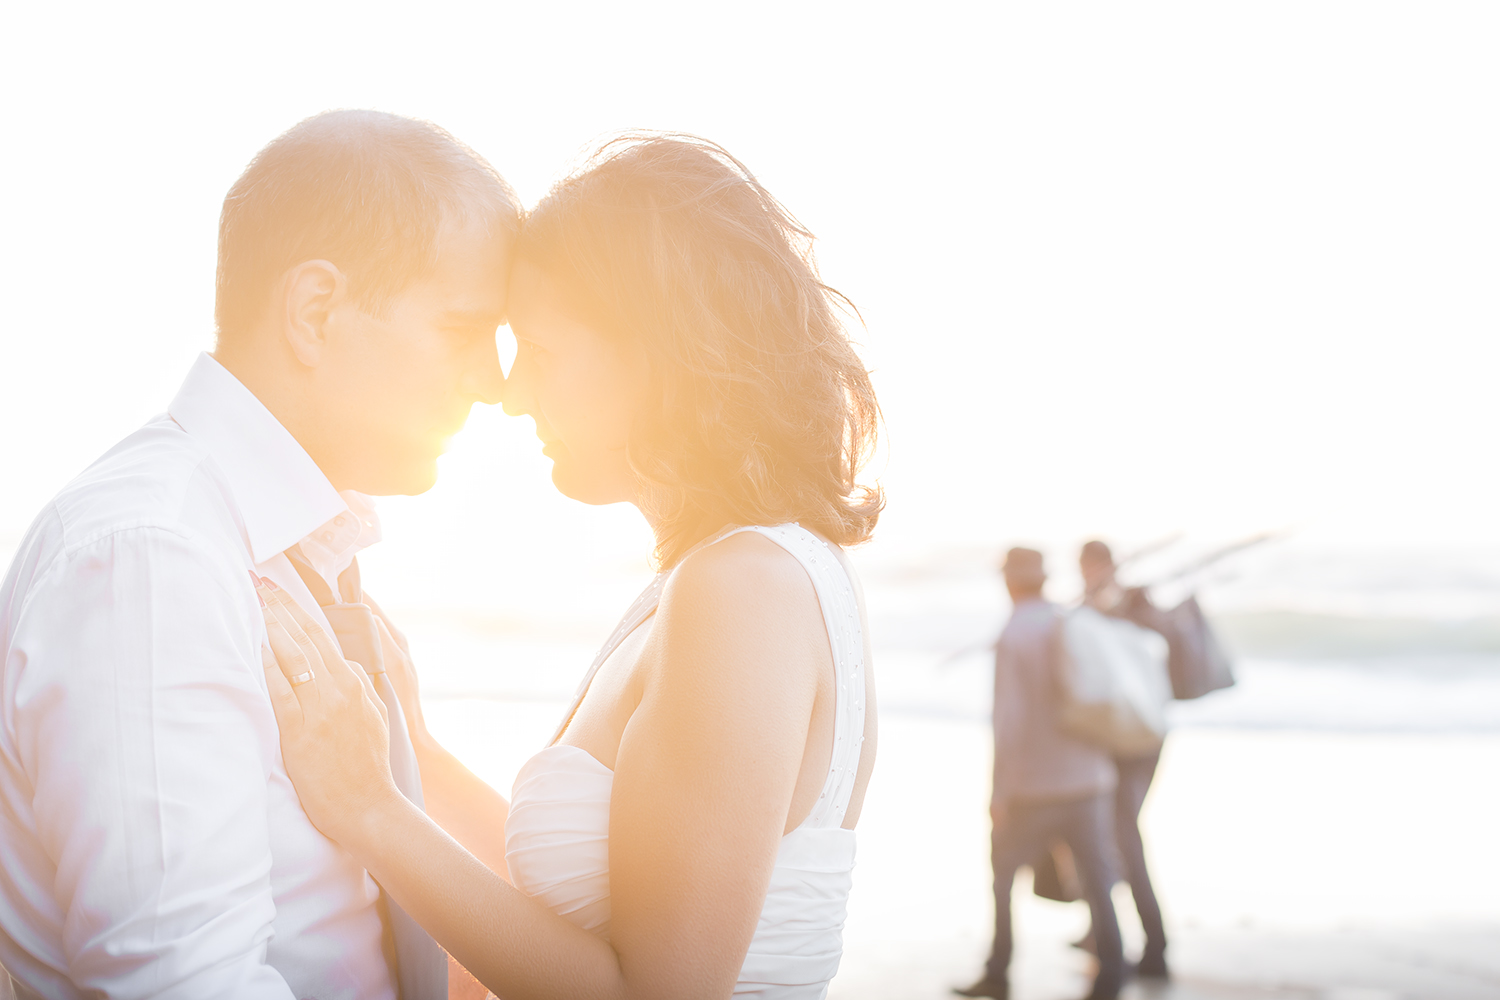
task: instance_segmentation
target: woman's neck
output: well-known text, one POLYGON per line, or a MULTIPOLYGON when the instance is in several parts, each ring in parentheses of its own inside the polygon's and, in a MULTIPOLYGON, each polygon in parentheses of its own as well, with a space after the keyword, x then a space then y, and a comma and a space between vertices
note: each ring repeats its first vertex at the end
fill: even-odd
POLYGON ((663 570, 673 568, 689 551, 733 526, 731 521, 716 517, 703 516, 689 521, 662 521, 659 526, 652 525, 656 540, 656 554, 663 570))

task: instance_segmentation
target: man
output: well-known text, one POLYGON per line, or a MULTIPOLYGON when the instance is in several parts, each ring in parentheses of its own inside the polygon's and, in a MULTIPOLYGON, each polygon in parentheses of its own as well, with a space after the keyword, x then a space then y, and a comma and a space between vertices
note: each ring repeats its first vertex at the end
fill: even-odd
MULTIPOLYGON (((214 354, 199 356, 167 412, 123 440, 45 507, 19 548, 0 596, 0 956, 22 997, 427 999, 447 993, 443 952, 302 811, 280 760, 278 733, 262 673, 263 622, 252 583, 261 575, 288 591, 331 631, 363 612, 354 555, 380 537, 368 494, 416 494, 431 487, 445 440, 461 428, 474 401, 497 402, 503 381, 494 336, 504 317, 508 254, 521 217, 513 191, 487 163, 436 126, 375 112, 333 112, 302 122, 261 151, 229 192, 221 215, 214 354)), ((409 745, 392 725, 392 770, 412 766, 409 745)), ((420 802, 420 782, 402 790, 420 802)))
POLYGON ((970 987, 953 990, 960 996, 1008 998, 1007 974, 1012 948, 1010 893, 1016 872, 1061 839, 1071 848, 1096 932, 1099 969, 1088 1000, 1113 1000, 1118 994, 1124 974, 1120 935, 1109 893, 1113 881, 1111 807, 1116 775, 1105 751, 1065 734, 1059 727, 1060 614, 1042 595, 1046 577, 1041 553, 1028 548, 1012 548, 1001 568, 1014 609, 996 647, 993 723, 995 736, 992 855, 996 917, 995 940, 984 976, 970 987))
MULTIPOLYGON (((1119 852, 1145 934, 1145 946, 1135 970, 1140 977, 1166 979, 1169 975, 1165 960, 1166 940, 1162 916, 1147 869, 1139 823, 1139 815, 1159 761, 1160 746, 1148 754, 1113 758, 1118 777, 1114 801, 1114 830, 1119 852)), ((1085 587, 1085 603, 1106 614, 1130 618, 1143 626, 1166 630, 1160 614, 1146 600, 1142 591, 1126 591, 1116 581, 1116 569, 1110 548, 1102 541, 1094 540, 1086 543, 1080 551, 1079 564, 1085 587)))

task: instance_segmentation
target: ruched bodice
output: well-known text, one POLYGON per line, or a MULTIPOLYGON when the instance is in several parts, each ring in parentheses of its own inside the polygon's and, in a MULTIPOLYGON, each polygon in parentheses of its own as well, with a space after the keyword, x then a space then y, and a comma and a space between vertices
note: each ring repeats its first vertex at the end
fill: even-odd
MULTIPOLYGON (((771 527, 743 527, 726 532, 707 544, 741 531, 755 531, 776 542, 799 560, 815 586, 828 634, 836 675, 833 755, 820 797, 805 820, 782 838, 766 899, 734 993, 774 1000, 815 1000, 823 997, 838 967, 855 853, 855 832, 841 828, 855 785, 864 730, 865 672, 862 628, 852 582, 840 561, 823 541, 796 524, 771 527)), ((530 759, 516 777, 507 826, 507 864, 515 885, 574 923, 609 939, 610 907, 608 834, 613 772, 581 748, 553 743, 530 759)), ((668 574, 660 574, 631 607, 585 677, 563 722, 565 727, 600 666, 624 637, 652 614, 668 574)))
POLYGON ((614 773, 582 748, 561 744, 546 747, 528 761, 516 777, 506 829, 507 866, 516 885, 577 925, 608 939, 610 915, 608 884, 608 822, 614 773))

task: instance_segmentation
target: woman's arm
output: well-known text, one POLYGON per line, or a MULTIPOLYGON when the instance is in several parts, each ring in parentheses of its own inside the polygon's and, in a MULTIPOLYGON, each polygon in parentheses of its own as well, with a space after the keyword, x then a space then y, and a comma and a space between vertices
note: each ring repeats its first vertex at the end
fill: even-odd
POLYGON ((509 885, 398 793, 386 794, 358 811, 354 823, 336 828, 334 838, 369 870, 373 878, 459 962, 487 988, 508 1000, 644 1000, 646 995, 629 989, 615 950, 601 938, 574 925, 509 885))
POLYGON ((421 703, 417 673, 405 638, 368 594, 364 600, 374 609, 387 671, 400 701, 419 764, 425 810, 445 831, 502 878, 509 879, 505 856, 505 834, 509 803, 506 798, 472 772, 437 741, 427 729, 421 703))
POLYGON ((754 535, 732 538, 693 557, 679 569, 665 596, 642 666, 648 671, 644 698, 627 727, 617 756, 610 831, 612 919, 610 944, 566 921, 501 880, 398 793, 389 777, 384 729, 368 682, 336 657, 320 664, 311 643, 270 629, 280 664, 267 662, 267 679, 280 722, 286 763, 314 821, 362 863, 385 889, 482 983, 508 1000, 700 1000, 730 996, 760 914, 798 775, 821 674, 830 671, 827 641, 812 584, 790 555, 754 535), (316 679, 295 689, 286 681, 309 665, 316 679))
POLYGON ((513 888, 445 832, 397 789, 389 769, 389 738, 384 709, 363 669, 345 662, 325 629, 282 591, 258 587, 270 649, 263 649, 265 679, 280 730, 283 758, 307 812, 317 827, 351 853, 446 950, 489 988, 515 1000, 636 1000, 625 991, 618 959, 606 941, 575 926, 513 888))
POLYGON ((612 940, 642 997, 730 997, 762 910, 800 772, 821 677, 832 683, 832 659, 821 611, 811 581, 795 558, 761 535, 743 532, 698 552, 677 569, 665 592, 643 660, 650 669, 644 696, 625 729, 617 755, 610 828, 612 940))
POLYGON ((509 880, 506 858, 506 826, 509 805, 507 799, 472 772, 433 738, 425 734, 422 743, 413 737, 420 769, 426 812, 440 827, 502 879, 509 880))

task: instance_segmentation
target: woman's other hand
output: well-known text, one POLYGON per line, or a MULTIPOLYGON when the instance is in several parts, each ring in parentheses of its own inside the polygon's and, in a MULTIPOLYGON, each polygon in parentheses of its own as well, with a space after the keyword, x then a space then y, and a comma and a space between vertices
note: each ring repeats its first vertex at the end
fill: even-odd
POLYGON ((272 704, 277 717, 285 766, 308 816, 327 837, 346 844, 359 833, 362 821, 381 805, 401 796, 390 773, 388 724, 385 708, 363 669, 344 660, 324 627, 275 584, 263 579, 257 582, 270 648, 263 648, 263 663, 272 704))
MULTIPOLYGON (((422 709, 417 672, 405 637, 367 592, 362 598, 375 614, 377 628, 381 638, 386 673, 401 704, 421 772, 425 810, 440 826, 504 879, 510 880, 505 860, 505 824, 509 815, 507 799, 471 772, 460 760, 449 753, 428 731, 422 709)), ((482 1000, 488 992, 470 977, 461 989, 458 980, 450 980, 450 1000, 469 997, 462 989, 478 989, 477 1000, 482 1000)))
POLYGON ((405 637, 368 593, 362 599, 374 612, 376 625, 382 644, 382 653, 387 675, 399 699, 413 745, 420 755, 431 739, 427 730, 421 704, 417 673, 405 637))

